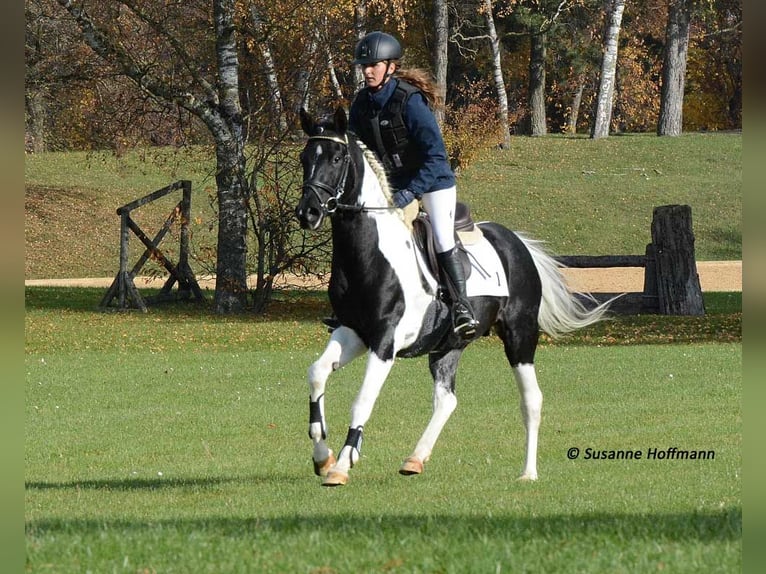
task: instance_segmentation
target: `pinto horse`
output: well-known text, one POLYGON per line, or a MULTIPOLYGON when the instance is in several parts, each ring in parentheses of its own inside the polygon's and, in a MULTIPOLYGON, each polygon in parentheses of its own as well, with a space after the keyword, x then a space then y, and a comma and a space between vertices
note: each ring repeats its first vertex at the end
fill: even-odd
MULTIPOLYGON (((449 306, 440 295, 439 281, 419 262, 423 260, 401 210, 393 207, 392 194, 380 162, 348 128, 346 112, 339 107, 329 121, 318 122, 302 109, 301 125, 308 138, 301 156, 304 180, 296 215, 303 229, 317 230, 327 218, 331 223, 333 248, 329 298, 338 322, 322 355, 308 368, 309 398, 309 435, 313 443, 314 470, 328 487, 347 484, 350 469, 359 461, 363 431, 396 357, 412 357, 427 354, 434 386, 432 416, 411 454, 404 461, 399 471, 403 476, 421 473, 445 424, 458 404, 455 392, 456 371, 462 352, 469 343, 453 333, 449 306), (336 457, 328 445, 324 410, 326 381, 331 373, 367 352, 367 365, 360 390, 352 404, 350 424, 344 445, 336 457)), ((541 248, 540 242, 525 238, 496 223, 484 222, 477 226, 498 257, 507 292, 501 295, 468 296, 479 324, 474 339, 495 331, 502 341, 521 396, 521 411, 526 432, 526 455, 521 480, 536 480, 538 435, 543 397, 536 376, 534 361, 540 331, 556 336, 600 321, 609 303, 587 307, 568 289, 557 262, 541 248)))

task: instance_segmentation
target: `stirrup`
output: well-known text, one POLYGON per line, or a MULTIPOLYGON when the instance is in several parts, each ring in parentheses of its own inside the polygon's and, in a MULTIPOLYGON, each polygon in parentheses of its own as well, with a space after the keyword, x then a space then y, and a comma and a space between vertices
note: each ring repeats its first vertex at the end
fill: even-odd
POLYGON ((459 303, 458 302, 453 310, 453 332, 464 339, 468 339, 474 336, 479 323, 472 314, 469 309, 459 303))

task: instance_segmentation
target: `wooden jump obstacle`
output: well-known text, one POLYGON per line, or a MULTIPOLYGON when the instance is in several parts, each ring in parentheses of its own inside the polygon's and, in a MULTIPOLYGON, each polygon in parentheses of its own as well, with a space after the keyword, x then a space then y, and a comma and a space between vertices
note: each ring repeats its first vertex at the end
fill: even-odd
POLYGON ((120 269, 100 304, 99 308, 106 309, 111 306, 120 309, 139 308, 142 312, 147 312, 147 303, 189 298, 193 295, 198 300, 205 299, 188 261, 189 247, 189 227, 191 200, 191 180, 180 180, 123 206, 116 210, 121 219, 120 240, 120 269), (173 210, 158 233, 151 240, 147 235, 131 217, 131 211, 180 189, 182 190, 182 199, 173 210), (157 296, 144 299, 135 286, 134 279, 149 259, 156 260, 169 272, 169 276, 157 296), (179 263, 173 264, 158 247, 162 240, 180 216, 180 242, 179 263), (130 231, 134 233, 146 248, 143 254, 132 268, 128 269, 130 231), (170 291, 177 282, 178 291, 175 297, 170 291))
MULTIPOLYGON (((705 315, 705 310, 694 251, 694 237, 692 228, 691 207, 687 205, 667 205, 654 208, 651 229, 652 243, 648 244, 644 255, 564 256, 555 258, 566 267, 579 268, 645 267, 643 292, 625 293, 611 305, 613 313, 627 314, 705 315)), ((593 297, 599 302, 615 297, 618 293, 593 293, 593 297)))

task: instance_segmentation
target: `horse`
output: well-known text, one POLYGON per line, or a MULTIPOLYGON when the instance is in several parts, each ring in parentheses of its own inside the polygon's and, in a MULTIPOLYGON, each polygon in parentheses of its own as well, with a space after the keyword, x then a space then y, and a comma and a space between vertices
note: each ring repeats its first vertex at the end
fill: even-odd
POLYGON ((537 481, 537 448, 543 396, 538 384, 534 360, 541 330, 553 337, 602 321, 611 301, 589 306, 569 290, 559 264, 538 242, 490 221, 476 225, 501 262, 504 279, 503 295, 468 296, 479 325, 472 339, 465 340, 453 333, 450 310, 434 273, 429 273, 402 210, 394 207, 384 168, 373 153, 349 130, 346 112, 339 106, 329 118, 319 121, 301 109, 301 127, 308 137, 300 156, 303 174, 301 195, 295 213, 303 230, 315 231, 329 218, 331 226, 332 256, 328 295, 337 323, 321 356, 308 367, 309 401, 309 436, 313 444, 312 460, 315 474, 323 478, 322 486, 340 486, 348 483, 350 469, 359 462, 365 425, 397 357, 427 356, 433 383, 433 410, 424 432, 399 469, 400 475, 421 475, 440 434, 457 405, 456 372, 461 355, 469 343, 494 331, 501 339, 520 394, 520 408, 526 433, 526 456, 520 480, 537 481), (330 374, 366 353, 367 362, 362 384, 352 406, 346 441, 337 456, 329 446, 325 416, 325 387, 330 374))

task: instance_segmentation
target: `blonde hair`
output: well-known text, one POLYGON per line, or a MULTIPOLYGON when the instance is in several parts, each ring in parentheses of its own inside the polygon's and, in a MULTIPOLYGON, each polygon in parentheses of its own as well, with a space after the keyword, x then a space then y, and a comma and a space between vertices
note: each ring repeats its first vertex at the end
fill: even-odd
POLYGON ((398 62, 397 64, 394 76, 414 86, 423 93, 432 109, 441 109, 444 105, 444 101, 437 88, 435 80, 430 72, 421 68, 414 68, 400 69, 398 62))

